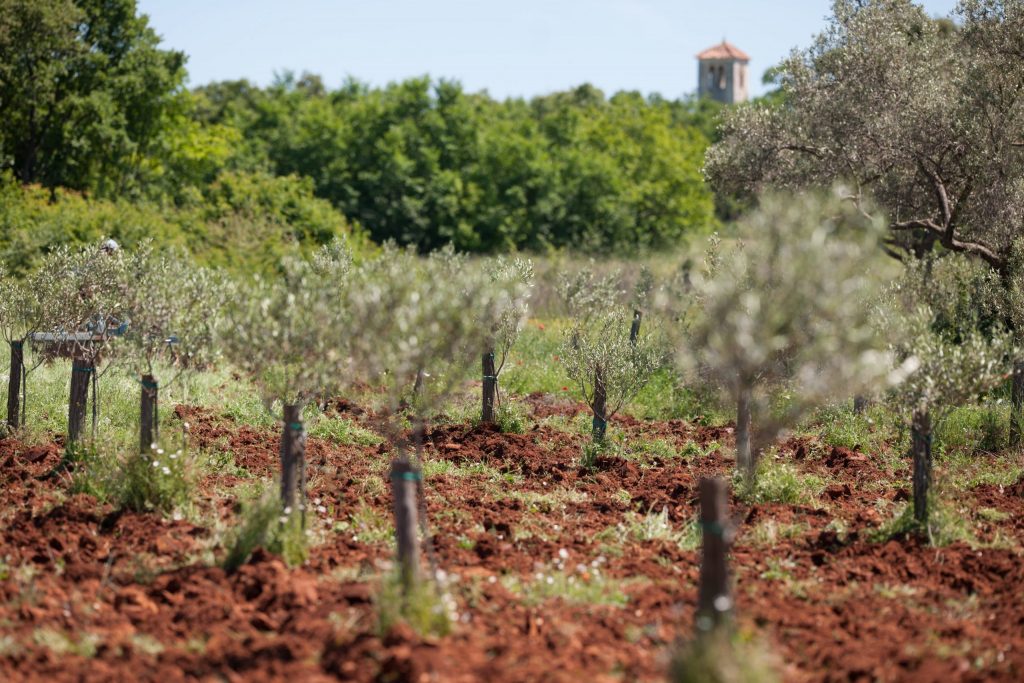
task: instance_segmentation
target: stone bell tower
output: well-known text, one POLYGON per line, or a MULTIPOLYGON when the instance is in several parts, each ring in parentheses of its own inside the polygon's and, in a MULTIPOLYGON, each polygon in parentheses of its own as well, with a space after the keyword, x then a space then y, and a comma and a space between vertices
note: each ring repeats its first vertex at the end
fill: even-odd
POLYGON ((705 50, 696 55, 698 62, 698 97, 707 97, 728 104, 743 102, 748 100, 748 65, 750 57, 740 49, 724 40, 721 43, 705 50))

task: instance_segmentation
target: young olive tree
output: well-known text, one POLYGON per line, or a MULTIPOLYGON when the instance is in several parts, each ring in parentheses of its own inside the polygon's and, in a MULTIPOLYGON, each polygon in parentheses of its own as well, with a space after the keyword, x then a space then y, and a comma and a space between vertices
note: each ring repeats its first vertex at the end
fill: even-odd
MULTIPOLYGON (((424 526, 421 472, 418 462, 425 420, 464 377, 473 356, 471 349, 481 349, 507 309, 509 287, 498 285, 490 272, 473 266, 447 249, 425 257, 388 245, 380 256, 353 270, 345 307, 352 319, 360 321, 360 334, 351 340, 352 366, 357 376, 374 385, 383 385, 387 402, 385 430, 398 452, 392 466, 399 562, 402 582, 408 592, 418 583, 419 546, 417 527, 424 526), (413 422, 412 445, 402 433, 402 408, 413 385, 420 384, 409 401, 413 422)), ((512 290, 513 302, 526 295, 525 285, 512 290)))
POLYGON ((125 256, 113 241, 107 240, 96 246, 91 245, 75 251, 62 247, 49 254, 40 267, 51 270, 51 289, 46 293, 57 305, 57 313, 45 330, 30 336, 33 342, 43 346, 45 355, 71 356, 72 362, 69 402, 67 446, 72 449, 81 440, 91 388, 93 433, 97 428, 99 367, 112 349, 112 341, 125 333, 127 274, 125 256))
POLYGON ((491 282, 498 287, 501 304, 500 316, 485 339, 482 361, 483 388, 481 421, 489 423, 494 421, 494 406, 499 400, 498 381, 512 347, 518 338, 526 319, 529 305, 528 291, 533 287, 534 273, 532 260, 517 258, 511 260, 500 257, 485 266, 490 274, 491 282))
POLYGON ((654 334, 639 334, 639 326, 634 314, 634 327, 627 327, 630 310, 616 301, 619 294, 614 277, 598 277, 587 269, 572 277, 564 280, 560 289, 570 316, 571 324, 563 340, 561 353, 568 376, 576 383, 593 414, 591 439, 598 444, 603 442, 609 420, 646 385, 653 373, 662 364, 663 354, 654 334))
MULTIPOLYGON (((830 23, 808 49, 793 53, 778 69, 783 105, 757 105, 732 109, 723 116, 722 141, 708 150, 705 171, 716 192, 751 196, 765 188, 825 187, 840 179, 851 184, 850 198, 862 203, 870 194, 879 204, 872 211, 883 217, 890 230, 885 248, 904 262, 921 257, 940 246, 982 262, 998 274, 1006 295, 1021 276, 1021 261, 1013 256, 1024 222, 1024 99, 1018 95, 1024 88, 1024 0, 960 0, 952 20, 933 20, 919 3, 903 0, 834 0, 830 23)), ((1017 360, 1014 375, 1012 435, 1019 443, 1024 402, 1024 362, 1017 360)), ((1007 324, 1020 338, 1019 323, 1008 318, 1007 324)))
POLYGON ((846 396, 885 377, 891 367, 871 323, 869 303, 879 295, 884 261, 878 248, 883 225, 862 215, 853 204, 833 195, 764 196, 761 208, 738 224, 740 243, 713 255, 713 270, 694 276, 694 290, 703 314, 688 328, 689 344, 682 351, 688 365, 713 378, 728 390, 736 407, 737 465, 748 486, 753 486, 759 453, 788 425, 813 406, 842 394, 846 396), (791 396, 784 406, 769 406, 773 389, 784 382, 792 385, 791 396))
POLYGON ((12 432, 24 424, 27 407, 27 377, 45 360, 45 354, 33 354, 30 361, 26 360, 25 342, 35 333, 52 329, 58 325, 63 311, 63 302, 59 299, 60 282, 70 276, 58 267, 60 263, 58 259, 51 257, 44 260, 42 266, 22 277, 16 277, 0 266, 0 334, 8 344, 10 351, 6 426, 12 432))
POLYGON ((346 348, 348 320, 345 298, 349 258, 342 248, 324 248, 312 262, 297 258, 286 259, 275 276, 257 276, 233 284, 218 343, 227 359, 253 381, 267 411, 283 423, 281 442, 281 498, 286 517, 298 513, 303 527, 305 523, 305 434, 302 415, 304 407, 317 396, 339 389, 348 377, 345 367, 349 355, 346 348))
POLYGON ((207 365, 214 360, 216 349, 214 341, 224 288, 216 275, 210 271, 193 265, 185 255, 155 252, 150 244, 143 244, 127 260, 127 281, 125 309, 128 317, 129 328, 119 348, 119 357, 138 376, 141 385, 140 404, 140 453, 150 453, 159 435, 158 401, 161 382, 157 375, 165 369, 172 374, 162 383, 166 389, 185 372, 207 365))

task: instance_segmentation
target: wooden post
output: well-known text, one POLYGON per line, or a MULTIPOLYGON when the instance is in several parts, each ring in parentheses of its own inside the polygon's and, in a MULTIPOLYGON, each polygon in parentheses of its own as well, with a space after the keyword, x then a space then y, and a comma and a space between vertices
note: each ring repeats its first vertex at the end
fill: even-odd
POLYGON ((913 411, 911 434, 912 441, 914 517, 916 522, 925 527, 928 522, 928 495, 930 486, 932 470, 932 462, 931 443, 932 439, 930 419, 927 409, 919 408, 913 411))
POLYGON ((152 375, 144 374, 141 379, 140 416, 140 452, 149 454, 158 436, 157 416, 158 394, 158 383, 152 375))
POLYGON ((1010 424, 1009 441, 1011 446, 1020 446, 1024 435, 1024 359, 1014 360, 1013 367, 1011 393, 1011 401, 1010 424))
POLYGON ((630 340, 631 344, 636 344, 640 328, 642 317, 642 313, 639 309, 635 309, 630 331, 630 340))
POLYGON ((418 517, 417 492, 422 473, 405 457, 393 460, 391 470, 391 484, 393 497, 397 546, 397 557, 403 585, 406 590, 410 590, 418 580, 420 547, 418 532, 419 523, 418 517))
POLYGON ((727 554, 731 540, 732 532, 728 518, 727 487, 720 478, 702 478, 699 483, 700 521, 702 532, 702 553, 696 626, 699 633, 709 632, 730 621, 733 611, 733 605, 727 561, 727 554))
POLYGON ((68 445, 72 446, 80 442, 85 425, 90 383, 95 369, 94 359, 75 355, 72 361, 72 371, 69 401, 68 426, 68 445))
POLYGON ((853 398, 853 411, 855 415, 863 415, 866 409, 868 404, 868 399, 864 396, 858 395, 853 398))
POLYGON ((10 372, 8 386, 7 415, 7 425, 10 432, 18 429, 20 425, 20 414, 21 408, 20 403, 24 370, 24 350, 23 341, 10 341, 10 372))
POLYGON ((284 405, 284 422, 281 443, 281 495, 283 508, 294 512, 297 505, 301 506, 300 510, 304 512, 305 502, 304 478, 305 463, 305 435, 302 419, 302 405, 284 405))
POLYGON ((595 374, 594 395, 592 408, 594 415, 592 423, 592 440, 597 443, 603 442, 606 433, 607 423, 607 397, 606 388, 603 375, 599 368, 595 374))
POLYGON ((482 415, 481 420, 485 423, 494 423, 494 410, 496 386, 497 380, 495 368, 495 358, 493 350, 487 350, 482 357, 482 379, 483 383, 482 388, 483 393, 482 398, 482 415))
POLYGON ((751 419, 750 390, 745 387, 739 387, 737 393, 736 439, 737 465, 743 475, 748 478, 747 485, 752 485, 755 469, 754 455, 751 448, 751 419))

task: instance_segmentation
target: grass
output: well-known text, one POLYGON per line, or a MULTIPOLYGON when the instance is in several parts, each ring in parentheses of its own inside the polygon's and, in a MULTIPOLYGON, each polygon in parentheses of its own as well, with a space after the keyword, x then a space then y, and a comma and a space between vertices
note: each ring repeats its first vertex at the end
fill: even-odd
POLYGON ((308 436, 325 440, 338 445, 367 446, 374 446, 380 444, 383 440, 380 436, 358 425, 352 421, 344 417, 319 414, 308 421, 307 426, 307 432, 308 436))
POLYGON ((674 544, 683 550, 695 550, 701 546, 701 533, 698 519, 695 517, 688 521, 681 529, 674 526, 669 519, 667 507, 663 507, 659 513, 651 510, 644 514, 634 511, 626 512, 624 521, 597 536, 597 540, 611 541, 615 538, 622 540, 629 539, 640 542, 649 541, 662 541, 674 544))
POLYGON ((451 633, 453 623, 457 621, 457 608, 451 596, 439 582, 422 579, 407 587, 403 585, 399 571, 392 571, 381 577, 380 586, 374 598, 377 617, 377 630, 379 635, 384 636, 399 622, 409 625, 418 635, 441 637, 451 633))
POLYGON ((528 577, 506 575, 501 578, 501 582, 506 589, 520 596, 525 604, 531 606, 537 605, 551 599, 559 599, 576 604, 607 605, 623 607, 627 604, 629 599, 624 589, 629 585, 639 583, 642 579, 619 580, 608 577, 597 567, 581 564, 574 570, 549 566, 528 577))
POLYGON ((225 544, 227 552, 220 565, 228 572, 235 571, 244 564, 259 546, 281 556, 290 567, 304 563, 308 555, 309 537, 302 524, 302 518, 298 510, 282 511, 280 499, 276 488, 269 487, 242 502, 238 522, 228 536, 225 544))
POLYGON ((800 473, 794 465, 779 460, 774 453, 768 452, 761 457, 753 484, 744 481, 738 471, 734 476, 734 486, 740 498, 748 503, 778 503, 796 505, 815 505, 826 486, 826 481, 817 475, 800 473))

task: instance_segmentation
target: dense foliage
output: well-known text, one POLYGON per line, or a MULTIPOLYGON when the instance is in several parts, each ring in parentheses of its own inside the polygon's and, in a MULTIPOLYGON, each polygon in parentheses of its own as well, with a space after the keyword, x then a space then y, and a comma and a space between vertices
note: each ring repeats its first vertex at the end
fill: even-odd
POLYGON ((530 100, 497 101, 484 93, 466 93, 457 82, 419 78, 375 89, 352 80, 330 91, 317 76, 285 74, 265 89, 243 81, 214 83, 186 91, 185 55, 164 48, 133 0, 3 0, 0 4, 0 218, 0 251, 13 268, 24 269, 39 253, 59 244, 88 243, 103 233, 132 245, 146 234, 159 244, 181 244, 208 262, 266 271, 297 245, 304 252, 363 227, 376 242, 393 240, 425 252, 451 243, 461 251, 543 250, 553 247, 619 251, 673 244, 687 234, 705 232, 716 223, 714 202, 699 169, 713 133, 718 107, 707 102, 671 101, 624 91, 609 98, 591 85, 530 100), (227 254, 245 254, 239 263, 227 254))

